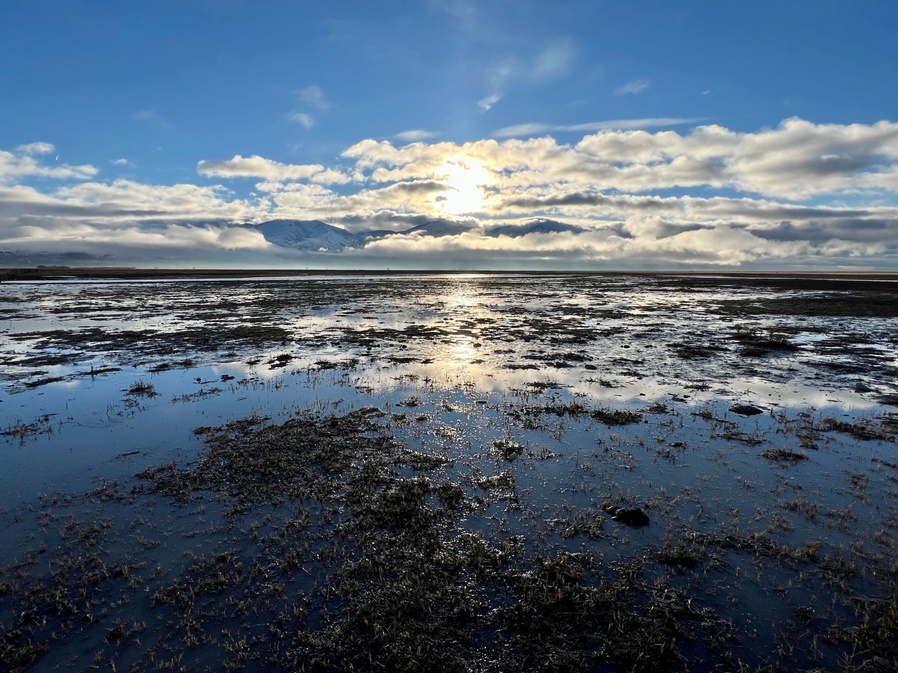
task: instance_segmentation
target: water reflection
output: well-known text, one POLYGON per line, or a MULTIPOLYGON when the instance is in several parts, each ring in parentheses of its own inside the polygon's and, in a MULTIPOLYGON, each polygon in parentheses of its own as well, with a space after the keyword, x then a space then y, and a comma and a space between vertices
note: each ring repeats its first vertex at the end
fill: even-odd
POLYGON ((239 369, 239 375, 271 380, 289 372, 332 368, 352 370, 361 381, 374 372, 387 381, 386 370, 438 380, 463 376, 485 391, 524 386, 534 381, 553 382, 573 393, 622 402, 674 395, 694 399, 757 397, 772 404, 838 405, 847 409, 876 408, 880 396, 895 395, 897 362, 892 341, 898 321, 887 318, 836 320, 811 316, 734 315, 718 309, 727 302, 770 299, 770 289, 677 286, 674 293, 658 277, 471 276, 449 276, 236 280, 223 292, 221 283, 19 284, 2 288, 8 307, 5 331, 0 337, 1 380, 10 394, 41 387, 46 379, 75 380, 90 369, 108 366, 177 366, 180 361, 239 369), (746 351, 750 335, 781 334, 790 344, 788 350, 746 351))
MULTIPOLYGON (((877 395, 894 390, 896 320, 830 321, 824 318, 734 316, 710 308, 694 311, 699 292, 666 292, 653 281, 528 277, 421 277, 415 284, 379 279, 329 279, 329 292, 308 281, 260 282, 230 296, 251 297, 245 305, 196 284, 143 290, 126 285, 74 294, 61 286, 30 286, 7 305, 11 331, 0 336, 0 357, 5 366, 0 405, 9 432, 0 437, 0 537, 0 563, 14 561, 22 541, 51 557, 65 521, 110 520, 119 508, 123 543, 132 554, 135 540, 161 538, 165 543, 138 552, 168 554, 138 568, 149 596, 172 581, 150 569, 182 567, 201 554, 230 550, 252 521, 215 518, 219 494, 196 495, 202 512, 146 492, 137 474, 151 467, 196 464, 206 447, 194 429, 249 418, 274 425, 303 414, 340 415, 368 407, 391 438, 439 461, 422 472, 403 463, 396 475, 426 477, 420 484, 456 484, 467 509, 439 521, 466 529, 452 539, 502 547, 523 569, 527 553, 550 557, 567 549, 605 569, 636 558, 649 581, 662 575, 690 580, 686 567, 669 572, 657 564, 659 549, 702 551, 694 577, 700 603, 718 610, 749 634, 764 630, 757 595, 776 596, 784 616, 808 605, 780 589, 790 585, 822 598, 814 621, 823 624, 834 594, 811 557, 856 562, 859 595, 880 595, 878 558, 895 559, 894 536, 875 532, 895 529, 894 430, 877 395), (820 334, 826 338, 796 339, 786 349, 750 352, 742 335, 773 330, 787 335, 820 334), (608 517, 604 501, 641 506, 652 522, 634 530, 608 517), (44 506, 59 493, 98 493, 72 500, 68 510, 44 506), (754 404, 763 412, 745 417, 732 409, 734 403, 754 404), (41 332, 22 337, 23 320, 41 332), (140 335, 127 333, 136 325, 152 326, 140 335), (90 363, 113 367, 90 375, 90 363), (582 524, 597 521, 597 529, 586 535, 582 524), (518 556, 513 543, 533 545, 518 556)), ((353 507, 329 507, 326 519, 313 519, 315 535, 334 533, 353 507)), ((312 577, 332 576, 323 555, 302 555, 312 577)), ((148 601, 122 601, 118 606, 144 605, 150 625, 157 622, 148 601)), ((268 522, 244 551, 258 555, 268 522)), ((719 289, 716 301, 731 301, 737 294, 719 289)), ((316 506, 304 502, 300 509, 316 516, 316 506)), ((269 556, 257 568, 278 568, 269 556)), ((298 527, 284 541, 302 537, 298 527)), ((759 644, 748 636, 746 650, 759 644)))

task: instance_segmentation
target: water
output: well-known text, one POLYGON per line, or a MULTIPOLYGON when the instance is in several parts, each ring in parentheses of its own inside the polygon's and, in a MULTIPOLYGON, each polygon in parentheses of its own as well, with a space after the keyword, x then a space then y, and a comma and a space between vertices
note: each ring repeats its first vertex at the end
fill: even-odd
MULTIPOLYGON (((523 565, 559 552, 586 554, 607 569, 637 562, 644 577, 686 587, 699 604, 732 621, 739 637, 727 646, 751 666, 771 657, 804 608, 823 616, 808 629, 819 634, 852 614, 843 604, 851 595, 886 596, 892 585, 888 559, 895 559, 898 483, 894 412, 898 319, 889 315, 846 316, 844 306, 834 302, 833 315, 779 314, 762 309, 767 301, 819 299, 819 290, 759 283, 698 282, 657 276, 424 275, 180 281, 12 283, 0 285, 1 431, 0 508, 4 513, 0 562, 10 576, 39 557, 70 558, 72 541, 101 522, 100 542, 85 546, 109 563, 138 554, 143 595, 112 608, 121 583, 112 587, 85 625, 50 642, 35 671, 89 665, 98 655, 136 662, 149 651, 162 658, 166 627, 148 627, 138 644, 112 648, 104 635, 116 620, 156 623, 161 608, 146 597, 189 572, 185 552, 200 555, 235 549, 250 562, 260 558, 244 535, 255 516, 264 531, 295 512, 290 503, 234 522, 215 495, 182 505, 147 491, 139 473, 171 462, 185 467, 201 461, 206 444, 193 430, 257 415, 273 425, 304 414, 341 415, 372 406, 384 411, 387 431, 413 450, 451 460, 428 477, 460 484, 472 508, 454 522, 458 532, 480 532, 491 545, 524 539, 523 565), (651 560, 660 548, 702 548, 696 569, 676 573, 651 560), (601 508, 610 504, 638 506, 650 515, 651 524, 637 529, 616 523, 601 508), (594 536, 570 527, 580 511, 603 522, 594 536), (484 479, 512 476, 515 495, 490 492, 484 479), (522 455, 507 461, 494 448, 499 440, 518 442, 522 455), (834 590, 832 566, 845 558, 854 568, 834 590), (639 414, 635 423, 607 424, 621 410, 639 414), (746 417, 730 410, 736 404, 753 404, 761 413, 746 417), (764 457, 772 448, 793 452, 794 461, 764 457)), ((281 578, 296 590, 315 597, 336 565, 308 561, 308 575, 281 578)), ((841 652, 835 645, 815 655, 808 639, 800 640, 799 654, 779 665, 831 664, 841 652)), ((24 595, 22 587, 0 595, 0 621, 11 629, 24 595)), ((345 513, 303 503, 321 518, 320 535, 327 541, 345 513)), ((852 284, 837 285, 851 305, 852 284)), ((197 650, 187 648, 185 662, 201 660, 197 650)), ((41 572, 29 570, 28 581, 41 582, 41 572)))

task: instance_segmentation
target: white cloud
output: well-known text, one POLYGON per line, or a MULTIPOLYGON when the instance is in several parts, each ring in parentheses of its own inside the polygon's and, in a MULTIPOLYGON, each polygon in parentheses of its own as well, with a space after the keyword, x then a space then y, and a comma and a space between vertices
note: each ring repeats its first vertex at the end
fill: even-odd
POLYGON ((400 132, 395 135, 394 138, 406 142, 416 142, 425 140, 440 135, 439 132, 429 131, 421 129, 414 129, 400 132))
POLYGON ((238 177, 259 177, 278 181, 307 179, 325 170, 321 164, 312 164, 308 165, 284 164, 256 155, 245 157, 236 154, 232 159, 221 161, 200 161, 197 165, 197 172, 204 176, 229 178, 238 177))
POLYGON ((516 87, 544 85, 568 74, 575 52, 571 39, 565 38, 525 57, 510 55, 499 60, 486 70, 486 89, 488 93, 478 101, 478 105, 484 112, 488 111, 504 97, 508 91, 516 87))
POLYGON ((345 184, 350 182, 352 178, 341 170, 330 168, 326 168, 326 169, 315 174, 309 179, 313 182, 321 184, 345 184))
POLYGON ((110 160, 110 163, 117 166, 126 166, 131 164, 131 163, 128 159, 124 158, 118 158, 120 159, 116 159, 110 160))
POLYGON ((703 120, 699 118, 645 118, 641 119, 626 119, 610 120, 567 125, 558 125, 539 123, 529 123, 510 126, 497 129, 492 135, 499 138, 506 138, 536 135, 554 132, 577 132, 611 130, 643 129, 664 126, 671 126, 693 124, 703 120))
POLYGON ((191 184, 151 185, 129 180, 117 179, 110 183, 86 182, 58 189, 50 195, 58 211, 65 206, 65 211, 85 218, 115 222, 119 218, 139 218, 152 219, 163 217, 194 220, 199 219, 241 219, 257 214, 249 202, 233 198, 224 188, 217 186, 200 186, 191 184))
POLYGON ((331 106, 320 87, 316 85, 312 85, 301 89, 297 92, 301 100, 307 105, 321 111, 327 111, 331 106))
POLYGON ((15 152, 26 155, 43 154, 48 154, 55 151, 55 146, 49 143, 43 142, 33 142, 35 143, 23 144, 15 148, 15 152))
POLYGON ((196 259, 209 251, 222 253, 228 251, 266 251, 272 248, 261 233, 248 227, 172 224, 149 227, 129 224, 116 228, 103 227, 89 224, 61 222, 53 219, 33 218, 14 229, 14 238, 8 238, 4 244, 12 250, 38 249, 49 252, 84 252, 94 254, 112 254, 130 259, 146 259, 160 253, 178 259, 196 259))
POLYGON ((255 178, 254 193, 241 199, 220 185, 150 185, 128 180, 93 181, 94 167, 60 166, 52 161, 52 149, 28 146, 0 153, 0 248, 117 250, 115 239, 154 249, 192 245, 202 250, 269 250, 237 228, 226 224, 278 218, 322 219, 356 231, 372 226, 398 230, 429 218, 445 216, 447 197, 465 193, 477 204, 471 232, 443 238, 391 237, 346 254, 369 262, 394 258, 449 263, 448 259, 487 264, 490 259, 518 260, 520 264, 593 265, 602 260, 624 265, 862 264, 898 265, 898 123, 885 121, 874 124, 817 124, 801 119, 787 119, 776 127, 741 133, 715 124, 681 131, 650 129, 685 119, 613 120, 568 126, 532 125, 499 138, 460 143, 417 140, 406 144, 368 138, 351 146, 332 164, 285 164, 258 155, 198 163, 197 172, 207 178, 255 178), (583 231, 508 237, 486 237, 481 228, 536 217, 555 219, 582 227, 583 231), (563 143, 550 136, 515 138, 516 134, 587 131, 576 143, 563 143), (58 177, 82 181, 53 187, 26 184, 31 177, 58 177))
POLYGON ((651 83, 650 80, 644 79, 638 79, 627 83, 619 87, 615 90, 615 94, 619 96, 628 95, 632 95, 640 93, 648 89, 651 83))
POLYGON ((488 112, 492 107, 502 99, 503 95, 498 93, 494 93, 487 96, 478 101, 478 105, 484 112, 488 112))
POLYGON ((309 180, 323 184, 344 184, 350 181, 350 177, 344 172, 335 168, 327 168, 320 164, 285 164, 256 155, 245 157, 236 154, 231 160, 213 161, 204 160, 197 163, 197 172, 201 175, 212 177, 235 178, 249 177, 262 178, 273 183, 277 183, 302 180, 309 180))
POLYGON ((98 169, 91 165, 75 165, 61 164, 45 165, 41 163, 40 156, 52 153, 56 149, 52 144, 39 142, 19 146, 12 152, 0 150, 0 185, 25 178, 32 177, 63 179, 88 179, 98 174, 98 169))
POLYGON ((568 73, 574 54, 573 43, 569 40, 564 40, 558 44, 547 47, 538 53, 529 69, 528 75, 531 79, 542 82, 556 79, 568 73))
POLYGON ((288 120, 299 124, 308 129, 312 128, 315 124, 315 120, 310 114, 298 112, 300 113, 292 113, 288 116, 288 120))

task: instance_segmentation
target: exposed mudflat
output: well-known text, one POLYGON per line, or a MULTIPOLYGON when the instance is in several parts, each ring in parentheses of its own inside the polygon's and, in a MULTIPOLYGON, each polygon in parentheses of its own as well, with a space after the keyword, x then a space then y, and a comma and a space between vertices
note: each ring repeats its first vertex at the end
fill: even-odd
POLYGON ((704 671, 898 671, 898 280, 864 278, 548 274, 544 275, 401 275, 31 281, 0 284, 0 540, 0 670, 468 670, 704 671))

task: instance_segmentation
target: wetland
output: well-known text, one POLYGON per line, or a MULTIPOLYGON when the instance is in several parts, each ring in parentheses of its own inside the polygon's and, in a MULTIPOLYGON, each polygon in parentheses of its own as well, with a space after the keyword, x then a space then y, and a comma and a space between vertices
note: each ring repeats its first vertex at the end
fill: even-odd
POLYGON ((898 280, 892 277, 648 274, 329 274, 165 277, 162 273, 139 277, 25 279, 0 285, 0 669, 14 671, 100 670, 397 671, 895 671, 898 663, 898 280))

